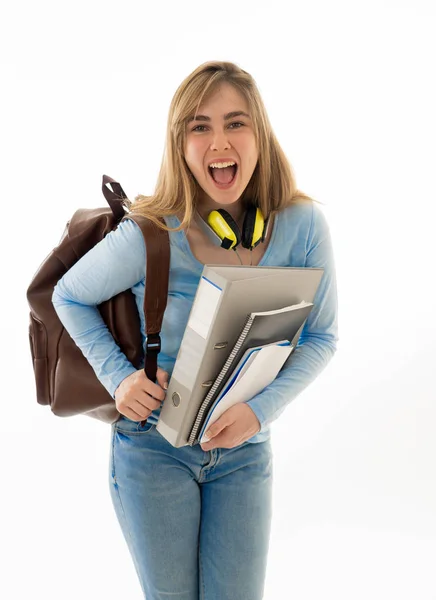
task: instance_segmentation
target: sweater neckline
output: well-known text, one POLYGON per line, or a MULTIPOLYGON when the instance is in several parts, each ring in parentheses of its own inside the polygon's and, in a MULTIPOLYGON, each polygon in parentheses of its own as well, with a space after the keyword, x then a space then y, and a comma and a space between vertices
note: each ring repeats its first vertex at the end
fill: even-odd
MULTIPOLYGON (((195 266, 201 269, 206 265, 198 260, 192 251, 184 229, 176 232, 171 232, 176 236, 180 243, 181 248, 195 266)), ((272 251, 277 233, 279 218, 279 214, 276 213, 274 218, 272 227, 273 227, 270 239, 267 247, 257 266, 265 266, 272 251)), ((165 217, 167 224, 171 227, 176 227, 180 226, 180 221, 176 215, 175 215, 165 217)))

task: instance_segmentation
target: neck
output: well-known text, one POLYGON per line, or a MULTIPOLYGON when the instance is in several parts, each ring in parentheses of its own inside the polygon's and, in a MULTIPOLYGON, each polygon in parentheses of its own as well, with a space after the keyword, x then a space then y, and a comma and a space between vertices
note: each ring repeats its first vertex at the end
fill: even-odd
POLYGON ((202 201, 198 203, 197 208, 198 212, 205 222, 207 218, 211 211, 221 209, 223 209, 227 211, 238 225, 241 226, 244 216, 245 211, 243 206, 240 200, 228 205, 216 203, 211 198, 207 201, 202 201))

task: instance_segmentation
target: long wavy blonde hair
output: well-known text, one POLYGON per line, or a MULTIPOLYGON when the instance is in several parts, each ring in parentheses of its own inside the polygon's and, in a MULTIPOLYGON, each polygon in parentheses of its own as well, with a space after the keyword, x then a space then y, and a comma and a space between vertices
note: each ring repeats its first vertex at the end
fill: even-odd
POLYGON ((254 129, 258 152, 258 161, 252 176, 241 197, 243 205, 253 204, 259 207, 266 218, 274 214, 293 203, 317 201, 297 189, 293 170, 273 131, 263 102, 255 81, 250 74, 232 62, 212 61, 202 64, 184 79, 176 91, 171 102, 168 116, 165 148, 160 170, 153 196, 137 195, 133 202, 126 200, 127 207, 132 211, 146 216, 160 227, 172 231, 177 231, 188 226, 192 220, 201 188, 189 169, 184 158, 186 127, 190 117, 196 115, 203 100, 206 101, 221 83, 227 82, 243 95, 248 104, 254 129), (162 221, 162 216, 183 215, 180 226, 174 229, 168 228, 162 221))

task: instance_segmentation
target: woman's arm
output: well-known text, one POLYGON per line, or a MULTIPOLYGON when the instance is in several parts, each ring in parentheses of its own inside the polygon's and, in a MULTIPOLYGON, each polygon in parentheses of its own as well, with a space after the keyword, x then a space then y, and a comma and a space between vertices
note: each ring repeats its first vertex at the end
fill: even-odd
POLYGON ((103 320, 97 306, 104 301, 133 286, 145 276, 146 258, 144 239, 139 227, 131 218, 121 222, 117 229, 109 233, 66 272, 56 285, 52 297, 52 303, 59 318, 66 330, 87 359, 101 383, 113 397, 120 382, 136 370, 120 349, 103 320))
POLYGON ((334 259, 330 234, 326 218, 319 207, 312 203, 312 220, 306 244, 306 267, 322 267, 324 272, 314 299, 314 305, 308 317, 297 345, 274 382, 253 398, 248 403, 256 415, 261 425, 260 434, 283 412, 287 405, 315 379, 327 365, 337 349, 338 333, 338 306, 336 277, 334 259))

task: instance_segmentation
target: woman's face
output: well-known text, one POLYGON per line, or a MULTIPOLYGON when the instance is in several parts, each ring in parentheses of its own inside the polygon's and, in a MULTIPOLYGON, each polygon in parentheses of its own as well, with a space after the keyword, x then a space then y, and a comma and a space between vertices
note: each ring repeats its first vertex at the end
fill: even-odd
MULTIPOLYGON (((190 170, 204 193, 200 197, 200 202, 204 208, 214 208, 214 203, 225 205, 233 204, 239 199, 246 187, 253 173, 257 163, 258 157, 254 131, 247 103, 244 98, 234 87, 227 83, 223 83, 208 100, 199 107, 197 118, 187 124, 185 148, 185 160, 190 170), (222 183, 216 183, 209 167, 210 163, 225 162, 236 162, 237 168, 233 179, 230 184, 222 183), (246 114, 229 115, 231 112, 242 112, 246 114)), ((223 169, 215 177, 221 181, 227 181, 233 173, 233 169, 223 169)), ((215 168, 214 173, 219 170, 215 168)))

